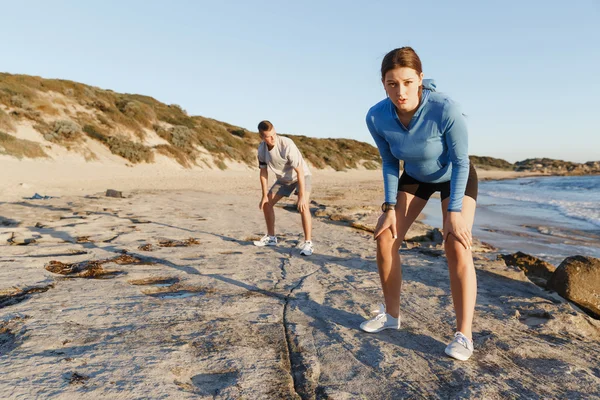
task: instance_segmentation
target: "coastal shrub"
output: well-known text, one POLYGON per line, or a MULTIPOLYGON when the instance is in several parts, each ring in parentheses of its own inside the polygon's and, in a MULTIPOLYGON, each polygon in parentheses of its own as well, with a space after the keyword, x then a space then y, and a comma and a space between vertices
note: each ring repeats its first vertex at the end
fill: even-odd
POLYGON ((105 143, 113 154, 120 156, 134 163, 139 163, 143 162, 150 163, 154 161, 154 155, 151 148, 124 138, 118 137, 107 137, 105 143))
POLYGON ((107 127, 112 128, 113 126, 113 125, 106 117, 102 115, 98 115, 97 118, 99 122, 107 127))
POLYGON ((43 135, 46 140, 50 140, 50 136, 46 137, 47 135, 51 135, 52 133, 52 128, 49 124, 44 121, 40 121, 33 125, 33 128, 43 135))
POLYGON ((188 116, 186 112, 180 107, 172 105, 170 106, 157 102, 152 106, 157 120, 168 123, 175 126, 178 125, 182 125, 192 129, 195 128, 195 123, 193 118, 188 116))
POLYGON ((514 165, 502 159, 495 158, 491 157, 469 156, 470 161, 475 167, 486 170, 493 169, 510 170, 514 170, 514 165))
POLYGON ((59 115, 59 111, 58 109, 54 107, 52 103, 45 99, 41 99, 43 100, 36 100, 34 104, 33 105, 34 110, 39 112, 43 115, 47 117, 50 116, 57 116, 59 115))
POLYGON ((243 138, 245 138, 247 135, 247 133, 245 129, 235 129, 231 131, 231 134, 238 137, 243 138))
POLYGON ((110 110, 110 105, 102 100, 96 98, 89 102, 88 105, 89 106, 99 110, 103 112, 106 112, 110 110))
POLYGON ((227 169, 227 166, 223 159, 217 159, 215 160, 215 164, 219 169, 223 170, 227 169))
POLYGON ((0 130, 0 154, 10 155, 20 159, 24 157, 31 158, 47 158, 48 156, 43 150, 39 143, 27 140, 17 138, 0 130))
POLYGON ((155 146, 156 151, 161 154, 170 157, 174 159, 181 165, 186 168, 191 168, 195 163, 193 158, 187 153, 178 148, 171 145, 162 144, 155 146))
POLYGON ((365 162, 369 161, 378 165, 380 164, 380 158, 377 149, 365 143, 349 139, 323 139, 311 138, 299 135, 289 135, 288 137, 294 141, 305 158, 313 164, 316 168, 320 169, 330 167, 337 171, 342 171, 351 168, 356 168, 359 162, 365 162))
POLYGON ((186 110, 183 109, 180 105, 176 104, 172 104, 168 106, 171 107, 175 109, 181 113, 187 116, 188 115, 186 110))
MULTIPOLYGON (((50 125, 51 129, 49 132, 44 133, 44 139, 60 144, 67 142, 71 142, 81 137, 81 129, 78 124, 72 121, 68 120, 57 120, 50 125)), ((41 123, 35 126, 38 127, 38 130, 44 130, 44 123, 41 123)))
POLYGON ((171 140, 169 141, 175 146, 184 149, 193 148, 197 141, 196 135, 193 130, 186 126, 175 126, 170 129, 171 140))
POLYGON ((0 108, 0 129, 7 131, 13 131, 14 129, 15 128, 11 118, 10 117, 4 110, 0 108))
POLYGON ((83 127, 83 131, 86 135, 95 140, 97 140, 101 142, 106 143, 107 139, 107 136, 102 129, 92 124, 88 124, 83 127))
POLYGON ((14 94, 10 99, 10 105, 14 107, 25 109, 29 109, 30 107, 30 102, 23 95, 19 94, 14 94))
POLYGON ((380 166, 376 163, 372 161, 367 161, 363 163, 363 167, 368 170, 377 170, 379 167, 380 166))

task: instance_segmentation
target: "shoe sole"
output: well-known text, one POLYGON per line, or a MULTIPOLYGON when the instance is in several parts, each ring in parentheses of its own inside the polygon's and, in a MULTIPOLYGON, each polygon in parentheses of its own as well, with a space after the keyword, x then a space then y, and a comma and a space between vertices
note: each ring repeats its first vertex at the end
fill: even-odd
POLYGON ((256 244, 260 242, 253 242, 253 244, 257 247, 264 247, 271 246, 275 246, 278 244, 256 244))
POLYGON ((466 361, 472 356, 463 356, 459 354, 454 354, 447 350, 445 350, 445 354, 452 358, 456 359, 460 361, 466 361))
POLYGON ((399 330, 400 328, 399 326, 398 328, 392 327, 385 327, 375 330, 371 330, 371 331, 363 329, 365 328, 360 327, 361 330, 367 333, 376 333, 380 332, 384 330, 391 329, 399 330))

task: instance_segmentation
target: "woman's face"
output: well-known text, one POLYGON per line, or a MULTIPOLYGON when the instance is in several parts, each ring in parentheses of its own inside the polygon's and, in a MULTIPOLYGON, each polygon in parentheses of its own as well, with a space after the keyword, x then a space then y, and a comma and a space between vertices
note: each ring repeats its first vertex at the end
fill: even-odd
POLYGON ((400 112, 410 112, 415 110, 418 106, 420 101, 419 96, 419 87, 422 85, 423 73, 419 74, 414 69, 406 67, 401 67, 387 71, 382 81, 386 92, 392 102, 400 112))

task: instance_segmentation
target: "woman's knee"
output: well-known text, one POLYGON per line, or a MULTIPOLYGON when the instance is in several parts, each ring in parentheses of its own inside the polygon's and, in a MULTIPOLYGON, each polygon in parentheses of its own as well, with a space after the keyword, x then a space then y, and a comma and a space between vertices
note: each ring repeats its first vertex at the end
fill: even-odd
POLYGON ((471 266, 473 263, 472 254, 470 249, 465 248, 463 244, 456 238, 452 235, 449 235, 444 243, 445 250, 448 262, 450 268, 461 268, 465 266, 471 266))
POLYGON ((377 239, 377 252, 383 255, 392 254, 399 251, 401 244, 402 240, 392 238, 391 234, 381 234, 377 239))

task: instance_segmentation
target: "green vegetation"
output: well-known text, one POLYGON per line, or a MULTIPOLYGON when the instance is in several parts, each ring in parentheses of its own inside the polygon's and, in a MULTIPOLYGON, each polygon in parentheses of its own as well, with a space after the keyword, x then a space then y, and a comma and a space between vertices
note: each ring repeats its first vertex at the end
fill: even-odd
POLYGON ((490 157, 469 156, 471 164, 478 168, 486 170, 494 169, 497 170, 508 170, 512 171, 515 167, 514 165, 502 159, 490 157))
POLYGON ((116 136, 107 137, 106 143, 113 154, 115 154, 127 159, 134 163, 139 163, 143 162, 150 163, 154 162, 154 154, 151 148, 142 144, 133 142, 130 140, 116 136))
MULTIPOLYGON (((31 76, 0 73, 0 103, 8 112, 0 111, 0 128, 10 132, 16 121, 31 120, 34 126, 48 141, 67 146, 87 136, 102 143, 114 153, 134 163, 152 162, 154 152, 172 157, 186 168, 204 162, 200 157, 202 148, 206 149, 213 157, 216 166, 225 170, 227 160, 245 163, 254 166, 256 162, 256 150, 260 140, 258 134, 230 124, 199 116, 189 116, 181 106, 175 104, 167 105, 147 96, 131 94, 122 94, 65 80, 47 79, 31 76), (142 145, 143 140, 152 131, 169 143, 152 147, 142 145)), ((336 170, 354 169, 361 165, 370 169, 378 168, 381 162, 376 148, 368 144, 348 139, 318 139, 301 136, 290 136, 307 159, 318 168, 332 167, 336 170)))
POLYGON ((14 124, 13 124, 11 119, 8 115, 4 110, 0 108, 0 129, 7 131, 13 131, 14 129, 14 124))
POLYGON ((71 142, 81 137, 81 128, 75 123, 69 120, 57 120, 52 123, 50 132, 45 133, 44 136, 45 139, 56 143, 63 144, 66 142, 71 142))
POLYGON ((188 154, 181 150, 171 145, 166 145, 157 145, 155 148, 158 153, 172 158, 176 160, 180 164, 185 167, 188 168, 192 167, 193 165, 188 154))
POLYGON ((0 154, 10 155, 20 159, 24 157, 31 158, 46 158, 48 155, 44 152, 39 143, 34 142, 27 140, 19 139, 7 133, 0 131, 0 154))
POLYGON ((349 139, 317 139, 299 135, 297 136, 289 136, 296 144, 305 158, 318 168, 322 168, 331 167, 337 171, 341 171, 358 167, 360 161, 365 160, 369 162, 364 166, 373 167, 373 163, 381 164, 378 149, 365 143, 349 139))

